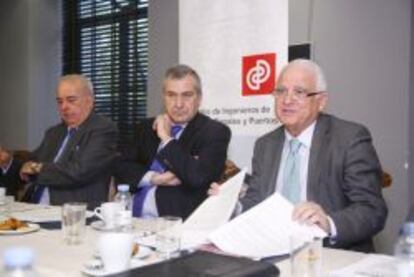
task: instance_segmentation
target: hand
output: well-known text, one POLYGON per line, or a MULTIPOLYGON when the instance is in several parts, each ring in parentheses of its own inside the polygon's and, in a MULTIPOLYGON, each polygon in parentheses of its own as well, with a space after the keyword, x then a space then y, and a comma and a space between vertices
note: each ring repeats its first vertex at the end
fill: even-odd
POLYGON ((328 216, 325 212, 321 206, 313 202, 303 202, 295 206, 292 216, 292 219, 302 224, 312 225, 315 224, 319 226, 322 229, 329 234, 331 232, 329 223, 328 216))
POLYGON ((220 192, 220 184, 215 182, 211 183, 210 187, 207 192, 208 196, 214 196, 219 194, 220 192))
POLYGON ((12 156, 10 152, 4 148, 0 146, 0 167, 5 168, 7 167, 10 162, 12 158, 12 156))
POLYGON ((20 170, 20 175, 21 179, 25 181, 29 181, 29 178, 30 176, 39 174, 44 164, 31 161, 28 162, 24 163, 20 170))
POLYGON ((171 130, 172 122, 168 116, 167 114, 160 114, 162 115, 158 115, 153 124, 153 128, 157 133, 158 137, 160 138, 162 142, 165 142, 171 139, 170 132, 171 134, 171 130))
POLYGON ((167 171, 163 173, 154 173, 152 177, 151 178, 151 182, 153 185, 160 186, 176 186, 181 185, 181 181, 175 174, 170 171, 167 171))

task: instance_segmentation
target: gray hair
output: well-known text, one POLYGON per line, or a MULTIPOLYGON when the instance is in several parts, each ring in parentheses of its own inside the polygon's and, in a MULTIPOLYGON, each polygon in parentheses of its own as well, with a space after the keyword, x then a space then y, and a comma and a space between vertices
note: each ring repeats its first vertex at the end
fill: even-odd
POLYGON ((202 87, 201 80, 198 74, 194 69, 187 65, 183 64, 180 64, 169 68, 165 73, 164 78, 164 85, 163 90, 165 87, 165 81, 168 79, 176 80, 180 80, 188 76, 191 76, 195 80, 194 85, 196 91, 200 96, 202 93, 202 87))
POLYGON ((299 67, 304 68, 308 70, 314 74, 315 78, 316 86, 316 90, 318 91, 322 91, 326 92, 327 90, 327 84, 324 72, 323 71, 319 65, 313 61, 306 59, 295 59, 287 64, 282 70, 279 76, 280 79, 288 69, 295 67, 299 67))
POLYGON ((81 88, 85 90, 89 95, 89 96, 94 97, 94 90, 92 82, 86 77, 84 75, 78 74, 70 74, 62 76, 59 80, 59 84, 61 82, 66 82, 79 83, 81 88))

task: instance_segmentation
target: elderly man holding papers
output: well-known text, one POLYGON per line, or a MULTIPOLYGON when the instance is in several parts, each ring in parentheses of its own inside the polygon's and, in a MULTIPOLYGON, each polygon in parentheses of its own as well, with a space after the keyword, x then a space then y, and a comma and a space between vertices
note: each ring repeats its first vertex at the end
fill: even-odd
POLYGON ((316 224, 329 234, 329 238, 325 240, 325 246, 368 252, 374 251, 372 237, 383 229, 387 215, 387 208, 381 192, 382 170, 368 130, 364 126, 337 118, 322 112, 327 103, 328 97, 326 81, 321 69, 315 62, 300 59, 292 61, 281 71, 274 94, 276 114, 283 126, 263 136, 256 141, 252 163, 252 175, 246 195, 241 200, 242 211, 246 211, 276 192, 281 193, 295 205, 292 217, 301 223, 312 225, 316 224))

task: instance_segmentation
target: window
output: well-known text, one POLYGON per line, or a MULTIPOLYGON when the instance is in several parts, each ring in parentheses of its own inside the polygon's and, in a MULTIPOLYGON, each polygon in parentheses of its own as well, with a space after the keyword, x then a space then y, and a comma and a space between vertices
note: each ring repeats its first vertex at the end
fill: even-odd
POLYGON ((132 134, 132 126, 138 119, 146 116, 146 84, 148 68, 148 0, 63 0, 64 31, 63 40, 63 74, 78 73, 83 74, 90 78, 94 85, 95 91, 95 112, 107 116, 117 123, 121 133, 120 142, 122 148, 132 134))

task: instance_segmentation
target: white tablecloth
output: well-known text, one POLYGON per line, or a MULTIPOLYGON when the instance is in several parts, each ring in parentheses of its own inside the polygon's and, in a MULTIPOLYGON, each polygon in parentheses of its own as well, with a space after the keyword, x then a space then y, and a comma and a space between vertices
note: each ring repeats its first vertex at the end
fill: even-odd
MULTIPOLYGON (((85 239, 83 243, 79 245, 67 245, 63 242, 61 230, 48 230, 42 229, 36 232, 22 235, 7 235, 0 236, 0 252, 9 247, 16 246, 27 246, 31 247, 35 250, 36 254, 35 266, 40 276, 51 276, 55 277, 64 276, 83 276, 81 271, 85 262, 91 259, 95 250, 95 245, 100 232, 88 227, 86 231, 85 239)), ((330 271, 352 264, 367 255, 357 252, 329 249, 323 249, 323 262, 322 264, 324 276, 330 271)), ((290 276, 290 267, 288 259, 276 264, 282 272, 281 276, 290 276)), ((141 225, 144 230, 149 226, 141 225)))

